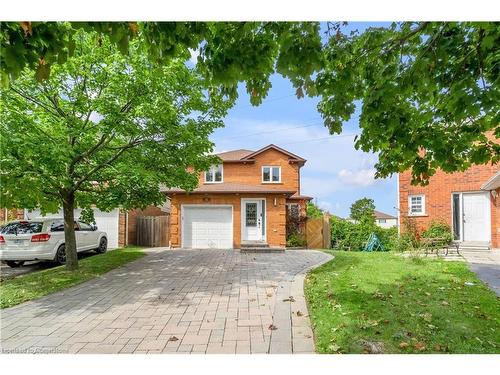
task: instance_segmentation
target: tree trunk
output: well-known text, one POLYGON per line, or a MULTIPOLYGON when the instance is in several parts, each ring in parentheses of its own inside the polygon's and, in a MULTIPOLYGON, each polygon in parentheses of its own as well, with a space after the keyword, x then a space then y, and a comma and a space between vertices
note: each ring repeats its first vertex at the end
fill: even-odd
POLYGON ((76 243, 76 239, 74 221, 74 193, 69 193, 63 200, 64 227, 65 237, 66 269, 72 271, 78 269, 78 263, 76 243))

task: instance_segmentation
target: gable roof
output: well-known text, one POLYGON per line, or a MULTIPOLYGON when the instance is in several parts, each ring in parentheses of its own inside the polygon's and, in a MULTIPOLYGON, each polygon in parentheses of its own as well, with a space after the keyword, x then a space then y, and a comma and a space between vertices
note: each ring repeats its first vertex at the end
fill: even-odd
POLYGON ((289 162, 294 162, 298 163, 302 165, 307 161, 299 156, 288 151, 273 144, 270 144, 256 151, 245 149, 240 149, 228 151, 216 154, 223 162, 234 163, 234 162, 249 163, 253 163, 257 155, 271 149, 278 151, 289 157, 289 162))
POLYGON ((244 149, 239 149, 237 150, 233 150, 216 154, 222 161, 239 161, 246 156, 253 153, 255 151, 244 149))
POLYGON ((374 214, 376 219, 397 219, 396 217, 376 210, 374 210, 374 214))
MULTIPOLYGON (((290 196, 295 193, 295 191, 278 187, 254 185, 243 184, 237 183, 218 183, 216 184, 202 185, 194 189, 191 193, 212 193, 216 194, 231 193, 264 193, 283 194, 290 196)), ((169 189, 164 187, 159 190, 167 194, 180 194, 189 193, 184 190, 179 188, 171 188, 169 189)))
POLYGON ((273 144, 270 144, 250 154, 245 156, 242 160, 246 160, 254 158, 257 155, 270 149, 274 149, 288 156, 289 156, 292 161, 303 162, 307 161, 306 160, 292 153, 273 144))

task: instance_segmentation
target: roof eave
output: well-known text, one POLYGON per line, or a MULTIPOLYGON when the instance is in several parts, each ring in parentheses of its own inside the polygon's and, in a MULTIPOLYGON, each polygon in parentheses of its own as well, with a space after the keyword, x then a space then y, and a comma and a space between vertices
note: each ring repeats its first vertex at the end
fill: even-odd
POLYGON ((500 171, 494 175, 487 181, 481 186, 481 190, 484 190, 489 191, 494 190, 500 188, 500 171))

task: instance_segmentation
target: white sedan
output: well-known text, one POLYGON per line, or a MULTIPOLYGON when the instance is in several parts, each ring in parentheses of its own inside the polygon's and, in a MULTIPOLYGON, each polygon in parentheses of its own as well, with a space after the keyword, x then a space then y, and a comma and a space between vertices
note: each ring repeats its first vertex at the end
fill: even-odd
MULTIPOLYGON (((54 261, 60 264, 64 264, 66 260, 65 249, 64 222, 62 218, 43 218, 41 219, 23 220, 10 222, 0 230, 0 260, 11 267, 20 267, 25 261, 42 260, 54 261)), ((97 230, 97 227, 80 221, 75 221, 75 230, 77 249, 78 252, 93 250, 99 253, 104 253, 107 249, 107 236, 106 232, 97 230)))

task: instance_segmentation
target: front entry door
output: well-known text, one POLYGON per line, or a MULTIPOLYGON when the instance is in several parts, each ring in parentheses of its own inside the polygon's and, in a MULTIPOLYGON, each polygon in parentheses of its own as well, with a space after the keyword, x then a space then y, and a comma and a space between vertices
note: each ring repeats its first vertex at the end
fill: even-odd
POLYGON ((488 193, 462 193, 463 205, 463 241, 489 241, 490 239, 489 231, 490 227, 489 219, 490 211, 488 197, 488 193))
POLYGON ((242 203, 242 239, 245 241, 260 241, 264 239, 263 234, 264 217, 263 202, 262 200, 243 200, 242 203))

